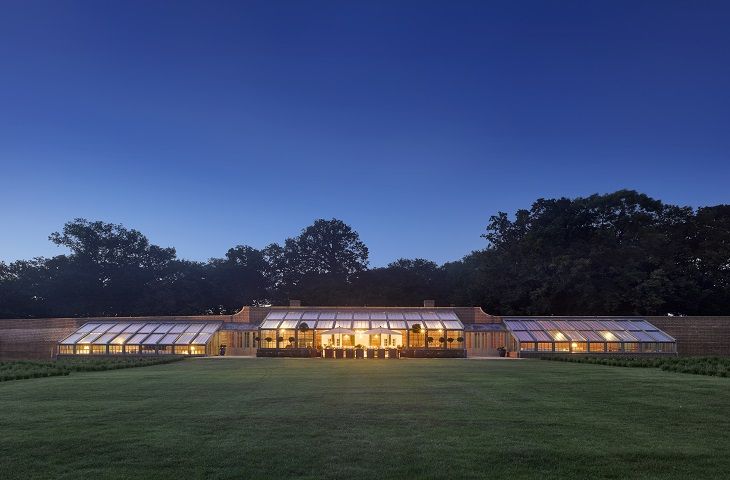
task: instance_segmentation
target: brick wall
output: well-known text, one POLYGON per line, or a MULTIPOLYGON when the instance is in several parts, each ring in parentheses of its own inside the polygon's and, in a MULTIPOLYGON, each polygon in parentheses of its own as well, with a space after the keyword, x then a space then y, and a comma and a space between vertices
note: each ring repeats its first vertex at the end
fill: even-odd
POLYGON ((53 319, 0 319, 0 359, 51 359, 55 354, 58 341, 72 333, 87 320, 83 319, 63 318, 53 319))
POLYGON ((713 355, 730 356, 730 316, 700 316, 674 317, 662 316, 660 317, 644 317, 651 323, 677 339, 677 347, 679 355, 713 355))

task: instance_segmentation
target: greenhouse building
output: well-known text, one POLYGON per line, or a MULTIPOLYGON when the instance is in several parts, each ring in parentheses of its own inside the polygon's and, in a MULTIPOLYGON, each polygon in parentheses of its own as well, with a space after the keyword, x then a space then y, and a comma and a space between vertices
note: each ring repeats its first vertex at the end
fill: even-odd
POLYGON ((491 356, 596 355, 673 355, 677 353, 677 339, 658 327, 647 318, 631 317, 499 317, 488 315, 477 307, 437 307, 431 302, 425 302, 423 307, 309 307, 293 304, 288 307, 245 307, 238 313, 230 316, 97 318, 82 320, 54 342, 53 355, 179 355, 200 356, 237 355, 271 357, 382 358, 394 359, 414 357, 455 358, 491 356))

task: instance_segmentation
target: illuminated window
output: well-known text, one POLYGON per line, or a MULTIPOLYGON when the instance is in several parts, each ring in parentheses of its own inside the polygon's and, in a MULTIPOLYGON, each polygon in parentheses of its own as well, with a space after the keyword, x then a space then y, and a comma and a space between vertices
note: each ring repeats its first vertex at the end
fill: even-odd
POLYGON ((92 348, 92 353, 95 354, 106 354, 106 345, 93 345, 92 348))
POLYGON ((73 354, 73 345, 61 345, 59 351, 60 354, 73 354))
POLYGON ((638 352, 639 350, 639 343, 628 342, 623 344, 623 350, 626 352, 638 352))
POLYGON ((188 345, 176 345, 174 348, 175 354, 187 355, 190 353, 190 349, 188 345))
POLYGON ((609 342, 605 345, 607 345, 607 351, 610 352, 620 352, 621 350, 621 344, 619 343, 613 342, 609 342))
POLYGON ((199 345, 192 345, 194 346, 190 346, 190 354, 193 355, 205 355, 205 346, 199 345))
POLYGON ((590 352, 605 352, 604 343, 597 343, 591 342, 589 345, 590 352))
POLYGON ((546 352, 551 352, 553 349, 553 345, 552 343, 544 342, 540 342, 538 343, 537 344, 537 351, 546 352))
POLYGON ((139 352, 139 346, 137 345, 126 345, 125 348, 125 352, 128 354, 138 354, 139 352))
POLYGON ((555 345, 555 352, 570 352, 570 343, 566 342, 557 342, 553 345, 555 345))
POLYGON ((167 345, 163 346, 160 346, 158 349, 158 354, 172 354, 173 352, 173 346, 171 345, 167 345))
POLYGON ((143 354, 156 354, 156 345, 143 345, 141 348, 140 352, 143 354))
POLYGON ((571 345, 571 351, 575 353, 579 353, 588 351, 587 350, 587 344, 584 342, 572 342, 571 345))
POLYGON ((535 343, 529 342, 520 342, 520 350, 523 351, 535 351, 535 343))
POLYGON ((122 346, 120 345, 109 345, 108 348, 108 353, 111 354, 121 354, 122 352, 122 346))
POLYGON ((76 354, 86 355, 90 354, 90 345, 86 344, 77 344, 76 347, 76 354))

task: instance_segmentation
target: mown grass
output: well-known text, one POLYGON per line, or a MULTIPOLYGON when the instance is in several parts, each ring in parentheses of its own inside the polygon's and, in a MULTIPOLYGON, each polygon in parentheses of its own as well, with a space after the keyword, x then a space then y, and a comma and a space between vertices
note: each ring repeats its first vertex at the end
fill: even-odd
POLYGON ((169 357, 127 357, 123 358, 66 357, 52 361, 10 361, 0 362, 0 381, 21 380, 44 377, 69 375, 73 371, 82 372, 111 370, 125 368, 141 367, 169 363, 180 360, 185 357, 171 356, 169 357))
POLYGON ((543 360, 559 361, 577 363, 585 363, 612 366, 647 368, 659 368, 666 371, 703 375, 726 377, 730 376, 730 358, 726 357, 667 357, 645 358, 626 358, 557 356, 555 357, 542 357, 543 360))
POLYGON ((0 470, 2 478, 187 479, 296 478, 318 479, 513 478, 635 478, 648 479, 723 478, 730 469, 730 379, 676 374, 655 369, 619 369, 596 365, 520 360, 506 361, 409 359, 400 361, 299 359, 222 359, 190 360, 140 369, 94 372, 0 384, 0 470))

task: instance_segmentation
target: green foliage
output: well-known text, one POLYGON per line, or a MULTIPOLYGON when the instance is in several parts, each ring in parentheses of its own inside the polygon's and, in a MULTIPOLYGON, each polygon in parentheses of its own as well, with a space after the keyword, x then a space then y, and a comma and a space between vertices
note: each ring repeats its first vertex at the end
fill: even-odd
POLYGON ((659 368, 663 370, 684 373, 725 377, 730 376, 730 358, 724 357, 654 357, 650 358, 632 357, 588 357, 566 356, 556 356, 554 357, 541 357, 545 360, 579 363, 585 363, 612 366, 643 368, 659 368))
POLYGON ((261 250, 244 245, 233 246, 224 257, 197 263, 176 258, 175 249, 153 245, 138 231, 113 224, 76 219, 50 237, 53 242, 70 250, 70 254, 0 264, 0 318, 17 317, 231 314, 244 305, 284 304, 291 298, 300 298, 310 305, 420 305, 424 299, 434 299, 440 305, 480 305, 487 312, 500 315, 605 315, 724 314, 730 310, 730 204, 695 209, 666 204, 634 191, 624 190, 608 194, 577 198, 540 199, 511 216, 502 211, 491 217, 484 236, 487 246, 456 261, 440 266, 426 259, 399 259, 385 267, 368 269, 368 249, 354 229, 339 219, 320 219, 280 245, 274 243, 261 250))
POLYGON ((169 363, 181 360, 185 357, 177 356, 157 357, 152 358, 136 357, 112 358, 100 358, 64 357, 54 361, 12 361, 0 362, 0 381, 16 380, 64 375, 68 375, 72 372, 98 371, 140 367, 169 363))
POLYGON ((451 303, 482 305, 488 312, 506 315, 604 315, 725 314, 730 306, 730 207, 725 205, 697 209, 668 205, 633 191, 623 190, 609 194, 570 199, 539 199, 527 210, 518 210, 512 220, 504 212, 492 217, 484 235, 490 245, 484 250, 472 253, 461 261, 445 265, 452 287, 451 303))

